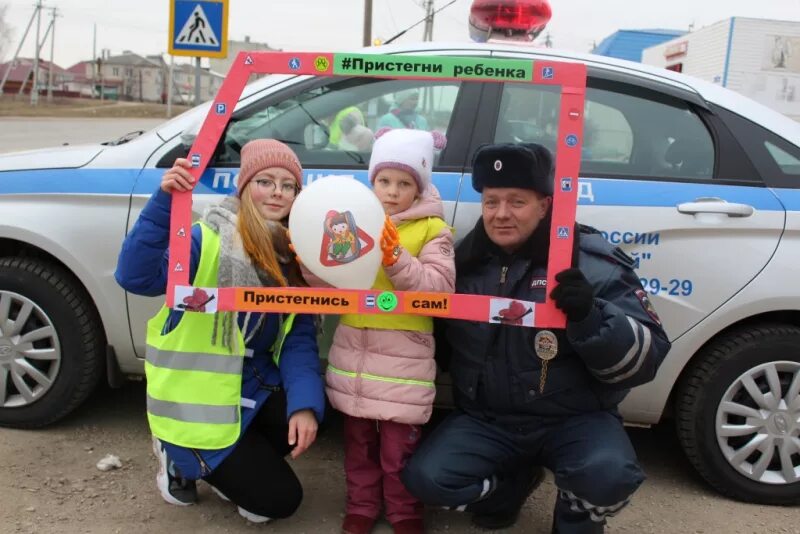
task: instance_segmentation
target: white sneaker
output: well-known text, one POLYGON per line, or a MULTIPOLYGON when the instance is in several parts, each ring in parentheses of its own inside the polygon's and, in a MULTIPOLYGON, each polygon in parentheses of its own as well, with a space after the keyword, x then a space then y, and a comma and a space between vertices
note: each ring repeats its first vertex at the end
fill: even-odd
POLYGON ((250 522, 255 523, 265 523, 271 521, 271 518, 263 516, 257 515, 247 511, 241 507, 238 507, 238 511, 240 515, 250 522))
MULTIPOLYGON (((264 516, 257 515, 247 511, 241 507, 237 506, 239 514, 243 517, 250 522, 255 523, 266 523, 272 519, 264 516)), ((209 484, 209 486, 216 495, 226 502, 230 502, 229 498, 213 485, 209 484)))
POLYGON ((167 503, 179 506, 188 506, 194 504, 197 500, 196 481, 183 478, 178 470, 170 461, 167 456, 166 450, 158 439, 154 437, 152 439, 153 451, 158 461, 159 466, 156 478, 157 487, 162 497, 167 503))

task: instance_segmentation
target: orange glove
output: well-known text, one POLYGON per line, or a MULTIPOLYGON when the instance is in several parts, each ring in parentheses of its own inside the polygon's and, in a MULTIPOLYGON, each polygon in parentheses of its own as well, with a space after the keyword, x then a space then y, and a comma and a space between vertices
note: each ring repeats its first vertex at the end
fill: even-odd
POLYGON ((402 251, 402 247, 400 244, 398 231, 388 215, 386 215, 384 227, 380 243, 383 254, 382 265, 388 267, 394 265, 397 261, 402 251))

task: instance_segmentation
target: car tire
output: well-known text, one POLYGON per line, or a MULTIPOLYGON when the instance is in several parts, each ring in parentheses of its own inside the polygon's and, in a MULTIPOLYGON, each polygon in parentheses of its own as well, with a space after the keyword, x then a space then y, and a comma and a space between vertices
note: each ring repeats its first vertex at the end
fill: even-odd
POLYGON ((73 276, 60 267, 39 258, 27 257, 2 257, 0 261, 0 425, 18 428, 36 428, 55 422, 70 413, 87 398, 97 385, 104 369, 104 337, 98 314, 85 291, 73 276))
POLYGON ((697 356, 686 371, 677 391, 676 406, 678 436, 687 457, 704 479, 721 493, 738 500, 771 505, 787 505, 800 503, 800 395, 800 327, 779 324, 763 324, 735 329, 711 341, 697 356))

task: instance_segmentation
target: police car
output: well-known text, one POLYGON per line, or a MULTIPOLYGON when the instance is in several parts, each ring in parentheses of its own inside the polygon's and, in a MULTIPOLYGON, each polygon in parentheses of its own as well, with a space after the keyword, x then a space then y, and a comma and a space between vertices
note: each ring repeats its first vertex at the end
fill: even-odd
MULTIPOLYGON (((565 185, 579 189, 578 220, 595 227, 630 256, 674 346, 653 382, 632 391, 621 407, 630 424, 649 425, 671 418, 690 461, 716 489, 734 498, 763 503, 800 502, 800 268, 800 124, 725 89, 665 70, 594 56, 512 46, 427 44, 414 47, 382 47, 380 53, 581 61, 587 64, 586 122, 580 182, 565 185)), ((121 377, 143 373, 145 323, 161 302, 124 293, 112 278, 121 241, 174 158, 185 155, 211 104, 204 104, 140 136, 109 143, 10 154, 0 157, 0 424, 25 428, 47 425, 74 410, 102 379, 117 384, 121 377)), ((462 237, 480 216, 479 196, 470 186, 470 156, 483 142, 536 141, 554 149, 559 94, 551 88, 529 84, 310 77, 275 74, 247 86, 195 195, 194 213, 234 188, 241 147, 252 138, 278 138, 293 146, 303 162, 307 183, 326 175, 351 175, 365 181, 369 151, 350 135, 365 128, 374 132, 382 116, 415 114, 448 136, 448 144, 435 163, 433 179, 445 201, 447 217, 462 237)), ((447 394, 447 377, 441 377, 441 393, 447 394)))

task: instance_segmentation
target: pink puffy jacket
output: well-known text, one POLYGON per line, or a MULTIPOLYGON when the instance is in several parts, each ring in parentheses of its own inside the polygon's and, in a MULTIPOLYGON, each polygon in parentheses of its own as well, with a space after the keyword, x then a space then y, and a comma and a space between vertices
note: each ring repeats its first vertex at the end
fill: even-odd
MULTIPOLYGON (((431 415, 435 392, 436 365, 434 359, 434 342, 432 334, 413 331, 355 328, 341 324, 336 329, 329 355, 329 366, 326 372, 327 391, 331 404, 337 409, 351 416, 411 424, 421 424, 427 422, 431 415)), ((396 290, 407 291, 454 292, 455 279, 453 235, 449 228, 444 228, 439 234, 424 245, 416 258, 404 249, 394 266, 384 268, 396 290)), ((409 209, 391 217, 396 226, 405 221, 429 217, 444 217, 441 199, 435 187, 430 185, 423 196, 409 209)), ((317 286, 325 284, 304 269, 304 274, 310 285, 317 286)))

